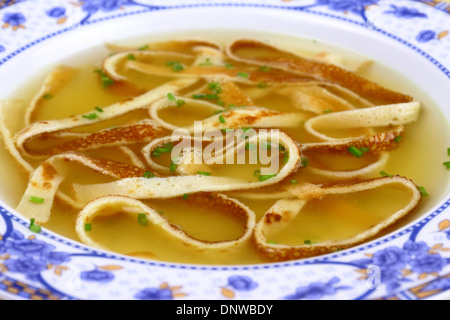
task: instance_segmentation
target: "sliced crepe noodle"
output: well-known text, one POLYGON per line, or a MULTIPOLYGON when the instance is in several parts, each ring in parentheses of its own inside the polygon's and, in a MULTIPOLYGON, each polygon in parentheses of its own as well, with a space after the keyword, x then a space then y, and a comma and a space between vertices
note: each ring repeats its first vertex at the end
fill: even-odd
POLYGON ((22 155, 16 147, 13 141, 14 132, 16 132, 19 122, 21 118, 19 115, 24 111, 25 105, 24 101, 14 100, 9 100, 5 101, 0 101, 0 131, 2 135, 6 149, 25 172, 29 174, 34 170, 33 166, 24 159, 22 155))
POLYGON ((193 83, 193 80, 186 80, 180 79, 160 86, 141 95, 131 99, 113 104, 104 108, 102 114, 95 119, 89 117, 90 113, 82 114, 67 118, 55 120, 40 121, 32 123, 16 134, 14 138, 17 147, 20 152, 32 156, 27 152, 26 143, 42 135, 89 125, 115 118, 135 110, 140 109, 148 108, 151 103, 167 95, 168 92, 176 92, 193 83))
POLYGON ((368 240, 406 215, 417 206, 421 199, 421 193, 418 188, 411 180, 398 176, 392 177, 384 177, 352 184, 317 188, 317 186, 308 192, 308 188, 301 187, 300 199, 288 200, 279 200, 272 208, 268 210, 257 224, 254 233, 254 239, 257 247, 263 254, 267 256, 273 261, 278 261, 303 258, 329 253, 356 245, 368 240), (290 223, 300 213, 302 208, 308 200, 320 198, 329 195, 350 194, 394 184, 406 190, 410 193, 410 199, 406 205, 401 209, 393 213, 378 224, 359 234, 349 239, 335 240, 330 240, 313 244, 309 244, 293 246, 281 244, 275 244, 269 243, 265 235, 269 232, 270 228, 280 229, 290 223))
MULTIPOLYGON (((111 177, 117 179, 121 179, 129 177, 142 177, 146 173, 147 169, 110 160, 98 159, 91 158, 78 154, 60 154, 52 157, 43 162, 33 173, 21 200, 16 210, 28 218, 34 218, 37 223, 45 223, 49 220, 54 201, 56 195, 60 184, 65 178, 67 174, 67 170, 70 170, 69 162, 77 162, 97 172, 111 177), (39 203, 33 202, 32 198, 42 199, 39 203)), ((73 205, 77 202, 70 201, 73 205)))
POLYGON ((420 112, 421 104, 417 101, 406 103, 401 103, 354 110, 345 111, 334 113, 330 113, 311 118, 305 122, 305 129, 312 135, 326 141, 336 141, 340 139, 331 137, 319 132, 319 130, 328 128, 335 129, 364 128, 378 127, 397 126, 406 124, 417 121, 420 112))
POLYGON ((232 59, 250 64, 263 65, 303 75, 307 75, 321 81, 326 81, 340 85, 377 104, 389 104, 407 102, 411 101, 412 98, 403 94, 389 90, 375 83, 358 76, 354 73, 335 65, 327 63, 320 62, 313 59, 306 59, 294 53, 282 49, 276 45, 271 45, 266 42, 253 39, 239 39, 229 44, 226 48, 226 52, 232 59), (248 57, 241 54, 243 50, 259 49, 266 51, 266 56, 259 55, 254 57, 248 57))
POLYGON ((68 67, 70 66, 60 65, 55 69, 45 78, 43 83, 38 93, 34 97, 31 101, 25 112, 25 124, 28 125, 32 120, 34 114, 42 103, 47 99, 48 95, 55 95, 62 88, 75 76, 78 71, 76 68, 68 67))
MULTIPOLYGON (((128 178, 108 183, 88 185, 84 185, 74 184, 74 191, 76 199, 81 203, 87 203, 96 198, 107 195, 122 195, 137 199, 162 199, 181 196, 187 193, 191 194, 199 192, 224 192, 240 190, 248 190, 260 188, 276 184, 282 181, 289 176, 297 171, 301 165, 300 161, 301 157, 299 149, 294 141, 284 133, 280 132, 279 137, 279 143, 286 148, 286 153, 290 155, 285 164, 269 179, 261 181, 250 181, 245 179, 241 179, 211 175, 207 176, 200 174, 192 175, 164 177, 156 177, 151 179, 139 178, 128 178)), ((151 169, 161 170, 162 173, 167 173, 167 169, 155 164, 151 157, 147 157, 147 161, 151 169)), ((260 132, 252 139, 262 139, 265 141, 270 141, 270 132, 260 132)), ((235 148, 226 150, 223 154, 224 158, 236 151, 241 149, 242 145, 235 148)), ((159 145, 152 142, 152 148, 147 148, 146 155, 150 154, 152 150, 159 145)), ((169 140, 157 140, 162 144, 166 143, 169 140)), ((195 138, 186 137, 183 138, 195 140, 195 138)), ((245 147, 246 140, 242 143, 245 147)))
POLYGON ((162 229, 167 235, 168 240, 173 239, 180 241, 187 246, 204 251, 213 250, 224 250, 233 248, 246 241, 251 237, 255 221, 255 214, 248 208, 238 201, 216 193, 213 197, 206 195, 199 196, 198 201, 202 201, 204 205, 212 205, 220 210, 236 216, 245 221, 244 225, 245 227, 244 231, 239 238, 232 240, 211 242, 199 240, 188 235, 179 227, 172 224, 163 216, 154 209, 137 200, 121 196, 112 196, 100 198, 91 202, 83 208, 79 214, 76 221, 75 229, 81 241, 90 246, 98 248, 107 249, 104 245, 92 239, 90 235, 92 232, 85 231, 85 225, 93 222, 96 216, 100 216, 104 217, 109 214, 114 214, 118 212, 122 212, 137 217, 138 214, 145 214, 148 223, 153 224, 162 229))
MULTIPOLYGON (((154 121, 145 119, 134 124, 127 125, 110 128, 89 134, 79 134, 75 135, 77 138, 68 142, 62 143, 48 149, 32 150, 25 147, 28 155, 35 156, 47 156, 70 152, 77 152, 100 148, 101 147, 122 146, 139 142, 148 142, 156 138, 166 135, 167 131, 165 130, 154 121)), ((53 136, 58 136, 58 133, 53 136)))

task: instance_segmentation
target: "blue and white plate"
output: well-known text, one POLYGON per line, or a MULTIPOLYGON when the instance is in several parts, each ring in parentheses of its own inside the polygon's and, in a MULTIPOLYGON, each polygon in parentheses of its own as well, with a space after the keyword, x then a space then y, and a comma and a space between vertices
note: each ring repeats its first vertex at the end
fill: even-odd
MULTIPOLYGON (((395 232, 363 245, 320 257, 281 263, 241 266, 211 266, 168 263, 139 259, 90 248, 43 229, 38 235, 28 229, 29 222, 4 203, 0 203, 0 297, 6 299, 286 299, 441 299, 450 297, 450 195, 447 184, 441 198, 435 199, 428 212, 395 232)), ((323 41, 356 51, 384 64, 413 81, 415 85, 425 91, 441 109, 442 115, 450 122, 450 107, 448 103, 448 92, 450 88, 450 2, 444 0, 222 0, 0 0, 0 99, 9 98, 24 81, 58 61, 101 43, 146 35, 208 28, 267 31, 323 41)), ((450 174, 444 167, 443 174, 450 174)))

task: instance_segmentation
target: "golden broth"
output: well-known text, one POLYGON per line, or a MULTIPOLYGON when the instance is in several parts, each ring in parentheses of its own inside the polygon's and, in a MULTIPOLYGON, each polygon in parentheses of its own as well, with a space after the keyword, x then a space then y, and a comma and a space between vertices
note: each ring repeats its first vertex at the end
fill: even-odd
MULTIPOLYGON (((446 159, 446 149, 450 142, 449 128, 432 100, 407 80, 381 65, 375 63, 361 72, 363 77, 376 81, 393 90, 412 95, 424 105, 419 121, 409 126, 399 148, 391 152, 391 158, 383 169, 386 173, 402 175, 425 187, 429 194, 415 211, 395 226, 396 228, 418 217, 431 208, 448 190, 448 176, 442 164, 446 159)), ((404 198, 395 188, 391 190, 363 192, 358 198, 329 196, 323 201, 312 201, 290 226, 281 232, 270 234, 270 239, 279 243, 298 245, 307 240, 312 242, 346 238, 362 232, 402 206, 404 198)), ((150 225, 144 227, 136 223, 136 219, 119 212, 112 218, 98 218, 93 221, 92 237, 109 249, 117 252, 166 261, 208 264, 250 264, 268 262, 258 254, 250 240, 232 250, 214 253, 194 250, 176 241, 168 241, 165 235, 150 225)), ((55 95, 43 103, 33 121, 58 119, 85 112, 130 98, 139 92, 116 84, 105 90, 102 86, 96 73, 98 60, 89 60, 86 54, 81 53, 80 64, 74 65, 80 69, 72 80, 55 95)), ((149 205, 163 212, 170 222, 179 226, 193 237, 208 241, 216 241, 236 238, 243 232, 242 224, 234 218, 211 209, 204 209, 191 205, 181 199, 161 201, 149 201, 149 205)), ((26 186, 27 180, 9 156, 3 153, 1 157, 1 175, 11 181, 7 186, 2 183, 0 191, 7 204, 16 206, 26 186)), ((73 226, 77 214, 75 210, 57 202, 54 207, 50 221, 44 226, 64 236, 79 241, 73 226)), ((357 54, 316 42, 296 38, 296 49, 308 57, 325 50, 343 54, 345 65, 350 67, 365 59, 357 54)), ((349 156, 334 156, 326 157, 322 155, 310 160, 320 168, 324 164, 344 170, 362 167, 367 159, 358 160, 349 156)), ((69 193, 71 183, 105 182, 109 180, 75 164, 72 178, 67 179, 60 188, 69 193)), ((205 116, 204 110, 194 114, 175 107, 162 112, 163 118, 179 125, 186 125, 205 116)), ((260 167, 256 165, 236 165, 217 168, 217 174, 254 180, 253 172, 260 167)), ((268 109, 290 111, 288 99, 282 96, 273 95, 268 98, 254 99, 255 104, 268 109)), ((166 82, 169 78, 149 76, 130 70, 129 77, 148 89, 166 82)), ((239 199, 239 193, 233 193, 234 197, 250 207, 259 219, 275 201, 239 199)), ((313 174, 306 169, 299 170, 291 179, 312 181, 318 183, 327 183, 329 179, 313 174)), ((222 38, 226 41, 239 34, 231 32, 203 31, 184 35, 216 36, 212 39, 222 38)), ((308 139, 303 128, 285 130, 288 134, 301 141, 308 139)), ((22 99, 25 95, 29 101, 35 92, 39 80, 28 86, 29 90, 20 94, 22 99)), ((275 35, 263 34, 267 38, 276 38, 278 42, 292 45, 292 38, 275 35)), ((129 119, 139 119, 146 116, 145 112, 136 112, 129 115, 129 119)), ((106 127, 119 124, 113 120, 100 125, 106 127)), ((130 43, 137 44, 149 42, 134 38, 130 43)), ((97 150, 90 153, 102 155, 108 150, 97 150)), ((122 155, 113 151, 115 159, 120 160, 122 155)), ((92 126, 91 131, 99 130, 99 126, 92 126)), ((250 92, 250 88, 242 86, 242 90, 250 92)), ((254 32, 248 36, 262 36, 254 32)), ((162 163, 170 160, 163 158, 162 163)))

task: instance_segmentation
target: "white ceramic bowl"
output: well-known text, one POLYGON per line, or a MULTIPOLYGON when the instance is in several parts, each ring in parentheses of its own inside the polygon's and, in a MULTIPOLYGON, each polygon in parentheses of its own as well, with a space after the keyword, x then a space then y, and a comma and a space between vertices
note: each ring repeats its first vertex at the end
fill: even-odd
MULTIPOLYGON (((43 229, 37 236, 28 229, 29 221, 16 214, 7 201, 0 203, 0 297, 8 299, 308 299, 373 299, 377 298, 426 299, 447 297, 450 284, 450 230, 443 221, 450 220, 450 194, 448 184, 427 208, 427 212, 395 231, 374 241, 336 253, 309 259, 272 264, 241 266, 221 266, 189 265, 142 260, 90 248, 43 229), (379 279, 370 279, 377 271, 379 279)), ((447 93, 450 86, 450 44, 445 32, 450 26, 447 5, 443 2, 434 7, 418 1, 364 1, 360 0, 328 1, 207 1, 93 0, 81 2, 76 6, 59 1, 23 0, 1 2, 0 11, 3 27, 0 31, 0 99, 21 97, 21 85, 28 79, 41 76, 58 62, 71 60, 74 54, 93 48, 93 54, 100 57, 103 52, 100 47, 103 42, 120 42, 130 38, 155 37, 165 34, 178 34, 189 30, 240 29, 243 35, 267 32, 313 40, 355 51, 388 67, 420 88, 416 94, 428 104, 437 106, 448 123, 450 116, 447 93)), ((1 181, 0 198, 8 188, 8 181, 1 181)), ((448 124, 442 134, 449 134, 448 124)), ((450 173, 443 168, 443 175, 450 173)))

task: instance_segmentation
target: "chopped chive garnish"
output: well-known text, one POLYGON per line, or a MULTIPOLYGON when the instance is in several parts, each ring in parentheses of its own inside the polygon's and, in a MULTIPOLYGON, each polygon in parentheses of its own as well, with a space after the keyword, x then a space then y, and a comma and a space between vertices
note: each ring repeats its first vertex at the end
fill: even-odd
POLYGON ((216 94, 206 94, 205 97, 206 99, 211 100, 218 100, 220 99, 218 95, 216 94))
POLYGON ((105 111, 101 108, 97 106, 96 105, 95 110, 101 113, 105 111))
POLYGON ((153 173, 149 171, 145 171, 145 173, 143 175, 144 178, 152 178, 156 176, 153 174, 153 173))
POLYGON ((334 110, 330 109, 325 110, 322 112, 325 114, 330 113, 334 110))
POLYGON ((220 100, 216 101, 216 103, 220 106, 225 106, 225 102, 224 102, 220 100))
POLYGON ((153 151, 151 155, 154 157, 158 157, 157 158, 161 156, 161 153, 160 153, 156 151, 154 151, 154 153, 153 151))
POLYGON ((103 88, 106 88, 113 84, 114 84, 114 80, 110 78, 100 69, 97 69, 93 71, 97 73, 98 73, 100 77, 100 78, 103 88))
POLYGON ((258 69, 263 72, 267 72, 271 71, 271 67, 266 66, 262 66, 258 69))
POLYGON ((160 153, 158 154, 165 153, 170 153, 174 147, 172 143, 168 143, 166 144, 162 147, 160 147, 156 148, 155 152, 160 153))
POLYGON ((42 204, 44 201, 44 199, 39 197, 33 196, 31 196, 29 200, 31 202, 37 204, 42 204))
POLYGON ((370 151, 371 150, 367 147, 361 147, 360 149, 361 151, 366 153, 370 151))
POLYGON ((245 133, 252 128, 248 127, 242 127, 243 132, 245 133))
POLYGON ((262 181, 260 182, 268 180, 276 176, 278 174, 272 174, 270 175, 260 175, 258 179, 260 180, 258 181, 262 181))
POLYGON ((278 242, 273 240, 269 240, 268 239, 267 244, 277 244, 278 242))
POLYGON ((205 99, 206 97, 206 95, 204 94, 193 94, 193 99, 205 99))
POLYGON ((394 175, 390 174, 389 174, 384 171, 381 171, 379 172, 381 176, 386 177, 391 177, 394 175))
POLYGON ((184 70, 184 68, 183 64, 182 64, 178 61, 170 61, 165 64, 170 67, 171 67, 172 70, 176 72, 178 72, 184 70))
POLYGON ((199 171, 196 173, 199 175, 211 176, 211 172, 199 171))
POLYGON ((136 58, 133 54, 129 54, 127 57, 128 60, 136 60, 136 58))
POLYGON ((90 223, 86 223, 85 226, 85 231, 91 231, 92 229, 92 227, 90 223))
POLYGON ((260 82, 262 83, 258 83, 257 87, 261 89, 267 88, 267 83, 265 82, 260 82))
POLYGON ((138 50, 142 50, 140 51, 148 49, 150 47, 148 45, 144 45, 140 47, 139 46, 138 50))
POLYGON ((188 193, 186 193, 183 195, 183 199, 186 200, 188 199, 188 193))
POLYGON ((174 94, 172 93, 168 93, 167 96, 168 100, 172 101, 176 101, 176 98, 174 94))
POLYGON ((450 170, 450 161, 447 161, 442 164, 448 169, 446 170, 450 170))
POLYGON ((292 179, 290 182, 290 184, 295 185, 299 182, 295 179, 292 179))
POLYGON ((220 115, 219 118, 220 123, 224 124, 226 122, 224 116, 222 115, 220 115))
POLYGON ((205 62, 198 64, 201 66, 212 66, 213 64, 208 57, 205 62))
POLYGON ((248 78, 249 76, 249 74, 244 72, 240 72, 236 75, 239 77, 244 78, 248 78))
POLYGON ((425 187, 421 186, 418 187, 418 188, 422 195, 422 196, 426 197, 429 196, 429 195, 426 190, 425 187))
POLYGON ((164 216, 165 215, 163 211, 159 210, 157 210, 157 213, 164 216))
POLYGON ((30 218, 30 223, 29 228, 30 230, 36 233, 40 233, 41 231, 41 227, 39 225, 35 224, 35 220, 33 217, 31 220, 30 218))
POLYGON ((450 156, 450 148, 447 148, 447 155, 450 156))
POLYGON ((402 136, 398 136, 397 137, 396 136, 394 140, 397 144, 398 143, 402 140, 402 136))
POLYGON ((347 150, 348 150, 348 152, 354 156, 360 158, 358 157, 362 157, 364 153, 361 150, 354 146, 350 146, 347 150))
POLYGON ((139 213, 137 219, 139 224, 145 226, 149 223, 148 222, 147 217, 145 213, 139 213))
POLYGON ((175 172, 177 168, 177 165, 176 164, 172 162, 170 166, 170 172, 175 172))
POLYGON ((215 93, 218 94, 222 92, 222 89, 219 82, 212 82, 208 84, 208 88, 215 93))
POLYGON ((311 240, 306 240, 305 239, 304 244, 308 245, 312 245, 313 244, 311 240))
POLYGON ((47 100, 53 98, 53 95, 49 94, 46 94, 42 97, 47 100))
POLYGON ((90 120, 94 120, 98 118, 98 114, 94 113, 93 113, 86 115, 82 115, 82 117, 90 120))
POLYGON ((227 69, 232 68, 233 68, 233 64, 227 62, 227 63, 224 64, 225 68, 229 68, 227 69))
POLYGON ((305 157, 302 157, 301 159, 301 163, 302 167, 306 168, 309 164, 309 159, 305 157))
POLYGON ((284 157, 283 158, 283 163, 287 163, 289 160, 289 153, 285 153, 284 157))
POLYGON ((180 107, 184 105, 185 103, 185 101, 183 100, 177 100, 176 103, 177 106, 180 107))

